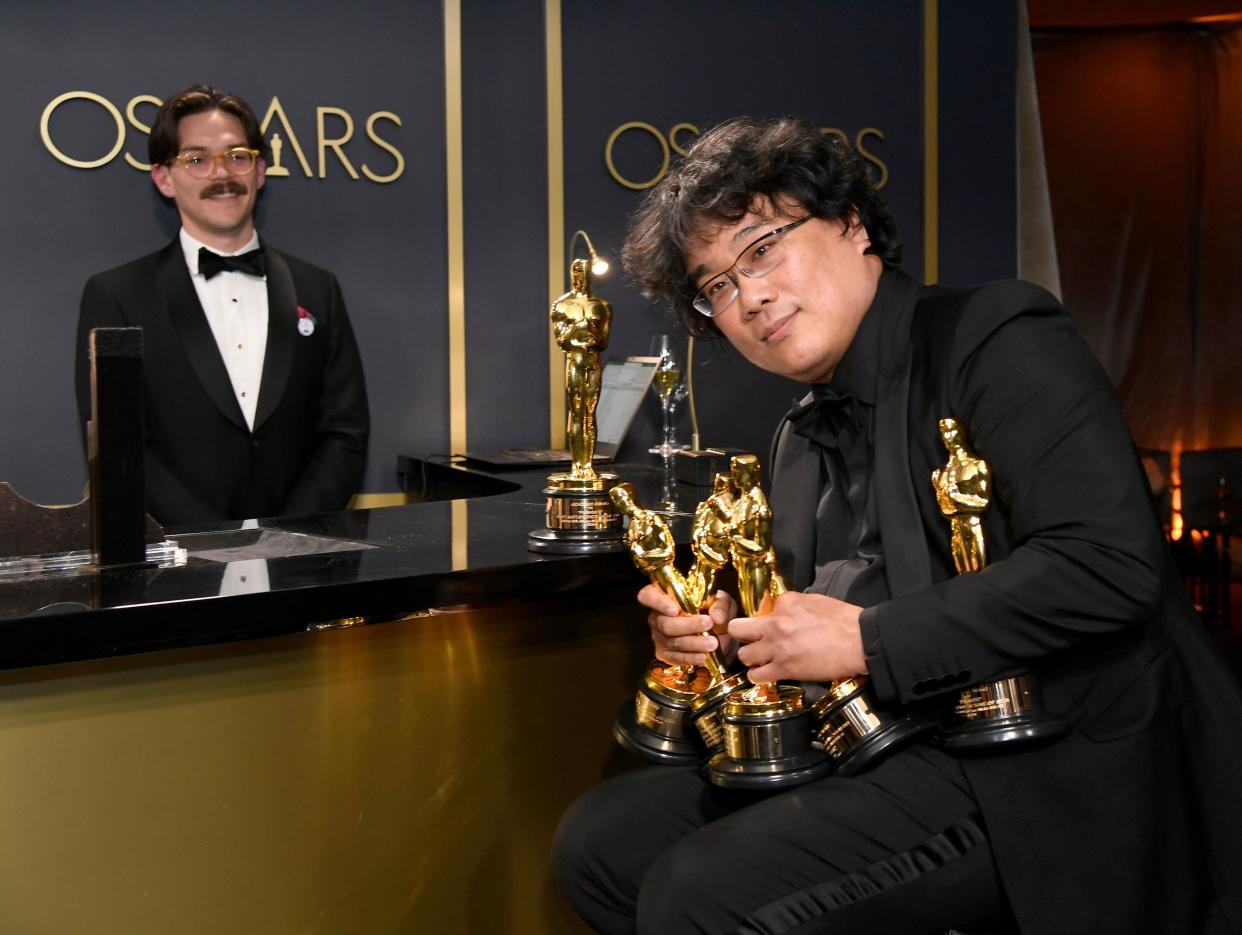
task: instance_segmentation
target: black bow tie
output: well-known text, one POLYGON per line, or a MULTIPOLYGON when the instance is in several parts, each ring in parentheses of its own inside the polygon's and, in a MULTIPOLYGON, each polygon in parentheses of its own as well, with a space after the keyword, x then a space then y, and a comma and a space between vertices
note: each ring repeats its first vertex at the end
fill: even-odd
POLYGON ((829 387, 816 387, 810 401, 804 405, 799 402, 787 417, 796 433, 825 447, 838 447, 841 443, 842 432, 853 432, 862 427, 862 417, 858 402, 850 394, 843 394, 829 387))
POLYGON ((224 256, 203 247, 199 250, 198 271, 208 280, 218 273, 225 271, 241 272, 258 277, 264 276, 266 272, 265 255, 262 247, 241 255, 224 256))

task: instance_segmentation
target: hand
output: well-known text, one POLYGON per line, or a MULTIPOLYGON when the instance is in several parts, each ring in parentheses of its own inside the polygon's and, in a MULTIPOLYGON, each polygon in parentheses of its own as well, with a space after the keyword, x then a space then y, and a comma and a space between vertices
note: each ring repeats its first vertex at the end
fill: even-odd
POLYGON ((748 678, 755 683, 771 682, 781 679, 816 681, 831 681, 867 673, 859 623, 861 608, 824 595, 788 592, 775 599, 771 613, 755 618, 738 617, 729 623, 729 634, 743 644, 738 651, 737 658, 749 667, 748 678))
POLYGON ((702 665, 707 653, 719 648, 726 654, 733 642, 726 633, 729 622, 737 614, 737 606, 733 598, 724 591, 718 591, 714 602, 705 615, 680 615, 677 602, 653 583, 639 591, 638 602, 649 610, 648 619, 657 658, 669 664, 684 665, 702 665))

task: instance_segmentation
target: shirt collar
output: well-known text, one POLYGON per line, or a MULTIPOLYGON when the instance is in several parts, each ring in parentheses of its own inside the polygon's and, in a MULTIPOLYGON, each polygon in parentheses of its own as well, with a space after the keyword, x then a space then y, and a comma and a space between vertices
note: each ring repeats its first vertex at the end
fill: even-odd
POLYGON ((190 235, 183 226, 179 233, 179 238, 184 257, 191 276, 199 275, 198 266, 199 248, 204 248, 224 256, 231 256, 243 254, 257 248, 259 244, 259 239, 256 231, 252 231, 252 236, 240 249, 230 252, 224 252, 202 243, 190 235))
POLYGON ((829 396, 850 397, 873 407, 878 396, 878 376, 880 357, 880 312, 887 289, 887 269, 878 280, 875 297, 861 321, 853 339, 827 384, 812 385, 812 393, 816 396, 829 396))

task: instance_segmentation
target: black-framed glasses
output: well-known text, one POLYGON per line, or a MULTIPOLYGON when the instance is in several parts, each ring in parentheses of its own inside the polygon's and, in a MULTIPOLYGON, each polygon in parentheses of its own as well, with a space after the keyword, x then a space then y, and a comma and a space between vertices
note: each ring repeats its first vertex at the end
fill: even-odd
POLYGON ((812 218, 808 215, 779 227, 758 238, 742 250, 729 268, 711 277, 696 293, 692 303, 695 309, 707 317, 714 318, 726 310, 736 299, 740 290, 735 271, 749 278, 762 278, 778 266, 784 260, 785 252, 782 242, 784 235, 812 218))
POLYGON ((222 163, 229 175, 236 176, 249 175, 255 168, 261 150, 244 147, 233 147, 221 153, 210 153, 203 151, 192 151, 178 154, 170 161, 177 163, 190 175, 197 178, 207 178, 212 174, 217 161, 222 163))

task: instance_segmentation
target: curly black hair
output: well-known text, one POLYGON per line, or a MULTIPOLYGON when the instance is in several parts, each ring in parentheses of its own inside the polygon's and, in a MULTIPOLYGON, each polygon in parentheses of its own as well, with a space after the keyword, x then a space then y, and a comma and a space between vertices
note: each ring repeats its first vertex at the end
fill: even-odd
POLYGON ((715 322, 696 311, 691 304, 696 291, 685 266, 684 255, 692 238, 708 237, 707 227, 738 222, 754 205, 756 199, 781 195, 798 200, 813 217, 847 224, 855 214, 868 233, 871 242, 867 252, 879 256, 886 266, 897 266, 902 255, 893 214, 873 187, 863 161, 836 133, 825 133, 803 119, 788 117, 762 120, 742 117, 727 121, 704 134, 646 197, 632 219, 621 257, 628 273, 640 283, 644 295, 671 310, 691 335, 719 336, 715 322))

